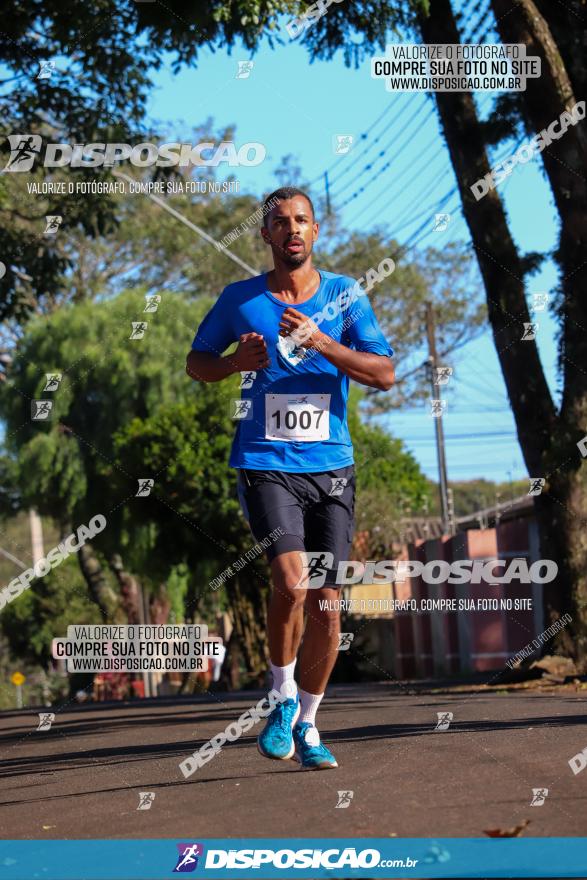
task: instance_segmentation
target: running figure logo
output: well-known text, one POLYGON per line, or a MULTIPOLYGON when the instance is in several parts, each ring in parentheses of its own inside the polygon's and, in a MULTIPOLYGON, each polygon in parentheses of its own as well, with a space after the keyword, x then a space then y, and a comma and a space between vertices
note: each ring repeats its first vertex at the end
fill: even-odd
POLYGON ((548 293, 542 292, 537 293, 532 293, 532 301, 531 310, 532 312, 543 311, 548 304, 549 304, 550 296, 548 293))
POLYGON ((451 721, 453 720, 453 712, 437 712, 438 721, 435 730, 444 731, 449 729, 451 721))
POLYGON ((61 215, 46 215, 45 219, 46 223, 44 234, 56 234, 58 231, 63 219, 61 215))
POLYGON ((334 153, 338 155, 344 155, 350 152, 354 141, 353 135, 341 135, 337 134, 335 137, 334 148, 334 153))
POLYGON ((155 792, 139 792, 139 803, 136 810, 149 810, 154 802, 155 796, 155 792))
POLYGON ((154 485, 154 480, 149 478, 143 478, 138 480, 138 489, 136 493, 135 497, 145 497, 149 496, 152 489, 154 485))
POLYGON ((530 496, 536 496, 541 494, 546 481, 545 478, 530 478, 530 488, 527 494, 530 496))
POLYGON ((235 408, 231 418, 241 420, 251 420, 253 415, 252 406, 252 401, 247 399, 243 400, 232 400, 235 408))
POLYGON ((296 366, 306 357, 306 351, 301 345, 297 345, 291 335, 285 337, 279 336, 277 343, 277 351, 279 356, 289 365, 296 366))
POLYGON ((447 385, 451 376, 453 372, 453 368, 445 366, 435 367, 434 385, 447 385))
POLYGON ((531 801, 530 806, 542 806, 544 803, 549 791, 547 788, 532 788, 533 796, 531 801))
POLYGON ((55 70, 55 61, 51 60, 47 61, 39 62, 40 70, 36 78, 36 79, 40 80, 51 79, 52 75, 55 70))
POLYGON ((132 322, 132 328, 131 335, 127 338, 132 339, 142 339, 148 326, 148 322, 144 322, 132 322))
POLYGON ((346 487, 348 480, 347 478, 330 478, 332 485, 328 495, 333 496, 338 496, 342 495, 345 487, 346 487))
POLYGON ((338 791, 338 801, 335 808, 348 808, 354 795, 353 789, 348 791, 338 791))
POLYGON ((339 640, 338 651, 342 651, 349 650, 352 642, 354 639, 354 632, 339 632, 339 640))
POLYGON ((441 232, 446 230, 450 222, 451 217, 450 213, 436 213, 435 216, 433 228, 433 232, 441 232))
POLYGON ((55 718, 55 713, 38 713, 39 717, 39 724, 36 730, 39 731, 46 731, 51 729, 51 725, 55 718))
POLYGON ((58 390, 62 377, 62 373, 47 373, 46 376, 46 383, 42 391, 54 391, 58 390))
POLYGON ((442 399, 430 399, 431 409, 431 413, 430 413, 433 418, 439 418, 445 413, 447 405, 447 401, 442 399))
POLYGON ((240 373, 241 377, 241 381, 240 386, 241 389, 247 389, 251 388, 256 377, 256 371, 244 371, 240 373))
POLYGON ((9 135, 8 139, 11 149, 11 153, 3 172, 15 172, 30 171, 36 158, 39 157, 42 144, 42 138, 38 135, 27 134, 23 135, 9 135))
POLYGON ((47 420, 51 412, 53 405, 53 400, 33 400, 31 403, 31 416, 32 420, 47 420))
POLYGON ((325 581, 327 572, 332 566, 335 558, 331 552, 300 552, 302 564, 302 574, 300 579, 293 589, 311 589, 323 587, 325 581))
POLYGON ((145 313, 153 313, 157 311, 159 303, 161 302, 161 295, 157 294, 155 295, 147 296, 145 307, 143 311, 145 313))
POLYGON ((254 61, 247 60, 245 61, 238 61, 238 70, 236 76, 237 79, 248 79, 251 73, 254 66, 254 61))
POLYGON ((173 872, 181 873, 194 872, 197 866, 199 858, 203 855, 203 846, 198 843, 181 843, 177 845, 179 853, 178 860, 173 872))

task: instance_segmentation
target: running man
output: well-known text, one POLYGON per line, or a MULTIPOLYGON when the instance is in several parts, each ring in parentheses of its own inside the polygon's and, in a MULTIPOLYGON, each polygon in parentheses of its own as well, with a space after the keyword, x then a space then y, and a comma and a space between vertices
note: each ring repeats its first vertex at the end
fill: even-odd
POLYGON ((350 380, 385 391, 394 383, 393 351, 385 339, 368 300, 353 279, 314 268, 311 253, 319 231, 310 197, 298 189, 287 186, 267 196, 262 237, 273 253, 273 271, 227 286, 199 327, 187 359, 186 373, 196 380, 215 383, 239 371, 242 377, 239 419, 229 462, 237 471, 237 490, 243 512, 257 542, 272 534, 268 555, 273 588, 268 609, 268 639, 273 686, 287 698, 273 710, 258 738, 258 750, 267 758, 297 760, 305 770, 338 767, 335 757, 321 741, 314 719, 336 660, 339 646, 340 614, 332 600, 340 598, 335 576, 339 561, 348 559, 353 536, 355 483, 353 451, 345 413, 350 380), (293 677, 299 648, 299 688, 293 677), (239 345, 233 354, 221 356, 236 341, 239 345))

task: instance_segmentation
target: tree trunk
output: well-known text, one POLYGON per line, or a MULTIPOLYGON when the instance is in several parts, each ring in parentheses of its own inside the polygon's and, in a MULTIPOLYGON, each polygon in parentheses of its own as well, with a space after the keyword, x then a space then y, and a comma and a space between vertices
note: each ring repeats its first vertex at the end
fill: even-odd
POLYGON ((124 623, 124 615, 120 606, 120 598, 111 587, 91 543, 87 542, 78 551, 78 562, 92 599, 98 606, 106 623, 124 623))
POLYGON ((220 676, 220 683, 224 689, 232 691, 240 688, 241 684, 240 680, 239 661, 241 654, 239 642, 235 629, 234 628, 226 645, 226 653, 220 676))
POLYGON ((141 619, 139 608, 139 603, 141 599, 136 578, 125 569, 121 556, 115 553, 110 560, 110 567, 116 578, 119 583, 123 607, 129 624, 136 624, 140 623, 141 619))
MULTIPOLYGON (((545 460, 545 472, 548 482, 537 506, 543 530, 549 530, 558 553, 559 564, 564 563, 565 576, 547 590, 549 594, 560 588, 568 611, 575 619, 574 634, 578 641, 573 650, 567 634, 560 639, 581 666, 587 650, 585 627, 587 622, 581 623, 587 598, 587 548, 582 525, 587 513, 587 482, 580 469, 582 460, 575 445, 587 431, 587 303, 584 293, 584 268, 587 257, 587 145, 583 121, 574 125, 570 124, 565 133, 542 152, 542 159, 561 220, 557 260, 561 269, 558 309, 562 332, 559 351, 564 379, 562 404, 557 426, 553 433, 551 448, 545 460)), ((538 132, 547 127, 577 103, 569 75, 547 22, 533 0, 517 0, 513 11, 510 0, 491 0, 498 28, 504 43, 524 43, 528 55, 541 57, 541 75, 539 79, 529 79, 521 98, 531 127, 538 132)), ((549 595, 548 607, 552 618, 554 597, 549 595)))
MULTIPOLYGON (((581 520, 585 519, 584 494, 578 474, 581 459, 575 445, 582 432, 567 426, 583 424, 587 431, 587 410, 584 396, 570 393, 577 384, 581 385, 587 373, 571 378, 565 369, 565 394, 562 419, 558 418, 542 368, 535 341, 522 340, 524 322, 531 322, 525 298, 522 265, 510 232, 501 200, 495 188, 477 202, 470 187, 489 172, 490 168, 472 95, 468 93, 449 93, 437 92, 436 102, 458 184, 465 216, 476 252, 486 291, 488 313, 497 352, 517 428, 518 438, 530 476, 548 478, 543 493, 535 499, 540 535, 542 557, 555 560, 559 567, 558 578, 543 592, 548 623, 566 613, 572 614, 573 623, 560 639, 560 645, 579 662, 587 649, 585 617, 587 543, 581 533, 581 520), (572 398, 575 402, 572 419, 565 418, 572 398), (574 643, 569 639, 572 631, 575 638, 574 643)), ((420 27, 425 43, 457 44, 460 40, 449 0, 431 0, 429 16, 420 16, 420 27)), ((564 333, 564 348, 570 344, 578 363, 587 364, 587 357, 582 357, 587 340, 577 341, 578 327, 566 318, 564 333)), ((575 317, 578 309, 567 304, 566 311, 575 317)))
POLYGON ((171 605, 167 593, 167 586, 164 582, 159 585, 158 593, 151 598, 149 604, 150 619, 153 624, 158 625, 162 625, 168 622, 171 605))
POLYGON ((263 685, 268 662, 268 655, 266 633, 266 615, 265 590, 261 590, 251 574, 251 584, 247 581, 243 583, 240 577, 236 576, 227 583, 227 590, 234 629, 247 671, 253 683, 259 686, 263 685))
MULTIPOLYGON (((516 423, 519 439, 530 475, 541 475, 542 457, 549 444, 550 433, 555 419, 555 411, 534 341, 522 340, 524 324, 531 321, 525 297, 522 264, 508 226, 506 214, 499 195, 494 188, 477 202, 470 187, 490 171, 486 150, 473 99, 470 93, 436 92, 436 100, 442 126, 457 179, 464 212, 485 285, 489 318, 499 359, 516 423)), ((424 41, 428 43, 459 43, 459 36, 449 0, 431 0, 429 17, 420 17, 420 25, 424 41)))
POLYGON ((570 80, 574 94, 578 100, 584 100, 587 96, 587 67, 585 63, 585 53, 587 49, 587 11, 584 0, 567 0, 553 3, 553 0, 535 0, 536 5, 548 26, 560 53, 570 80))
POLYGON ((548 26, 564 62, 576 98, 580 101, 584 101, 587 96, 587 66, 585 62, 585 50, 587 46, 587 11, 584 0, 567 0, 563 3, 554 3, 550 0, 535 0, 536 5, 548 26))

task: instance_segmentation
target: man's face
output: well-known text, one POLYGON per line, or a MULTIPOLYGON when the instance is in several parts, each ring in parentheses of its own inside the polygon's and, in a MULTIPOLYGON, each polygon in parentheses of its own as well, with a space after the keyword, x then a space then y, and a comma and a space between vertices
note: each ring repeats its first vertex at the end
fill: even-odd
POLYGON ((274 258, 274 262, 279 261, 293 268, 300 266, 308 259, 312 251, 313 243, 317 240, 319 226, 314 221, 310 204, 304 196, 295 196, 291 199, 280 200, 267 216, 267 226, 261 228, 261 234, 265 242, 271 246, 274 258))

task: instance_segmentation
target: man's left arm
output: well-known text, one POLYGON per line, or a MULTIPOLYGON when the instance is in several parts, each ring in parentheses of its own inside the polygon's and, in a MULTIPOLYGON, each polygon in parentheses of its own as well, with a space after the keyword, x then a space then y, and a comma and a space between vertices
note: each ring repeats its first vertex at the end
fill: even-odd
POLYGON ((395 380, 395 374, 393 362, 390 356, 366 351, 355 350, 338 342, 320 330, 312 320, 292 307, 288 307, 284 312, 280 324, 280 335, 294 334, 295 340, 295 331, 304 325, 301 334, 303 340, 300 344, 305 348, 314 349, 342 372, 361 384, 381 390, 390 390, 395 380))

